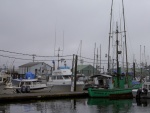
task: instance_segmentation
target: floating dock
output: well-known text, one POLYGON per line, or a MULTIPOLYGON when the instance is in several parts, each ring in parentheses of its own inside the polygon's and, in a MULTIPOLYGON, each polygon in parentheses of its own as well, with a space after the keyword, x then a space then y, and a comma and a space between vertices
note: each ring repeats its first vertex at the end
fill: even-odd
POLYGON ((53 99, 68 98, 77 98, 84 97, 88 97, 88 92, 86 91, 82 92, 73 92, 57 93, 49 93, 51 92, 47 93, 24 93, 8 94, 0 94, 0 100, 10 101, 15 100, 13 101, 20 100, 32 100, 37 99, 35 100, 40 99, 53 99))

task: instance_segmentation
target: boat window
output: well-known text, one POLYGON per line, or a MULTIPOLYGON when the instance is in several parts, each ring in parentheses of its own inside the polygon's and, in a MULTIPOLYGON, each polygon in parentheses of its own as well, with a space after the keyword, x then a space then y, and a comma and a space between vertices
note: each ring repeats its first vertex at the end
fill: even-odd
POLYGON ((61 76, 57 76, 58 81, 59 80, 64 78, 61 76))
POLYGON ((2 81, 2 77, 0 77, 0 81, 2 81))
POLYGON ((65 79, 70 79, 70 77, 68 76, 64 76, 65 79))
POLYGON ((26 82, 26 85, 31 85, 31 82, 26 82))
POLYGON ((143 87, 147 89, 147 85, 143 85, 145 86, 143 87))
POLYGON ((20 87, 24 85, 24 82, 21 82, 20 87))
POLYGON ((149 91, 150 89, 150 84, 149 86, 149 91))
POLYGON ((52 76, 52 80, 56 80, 56 76, 52 76))

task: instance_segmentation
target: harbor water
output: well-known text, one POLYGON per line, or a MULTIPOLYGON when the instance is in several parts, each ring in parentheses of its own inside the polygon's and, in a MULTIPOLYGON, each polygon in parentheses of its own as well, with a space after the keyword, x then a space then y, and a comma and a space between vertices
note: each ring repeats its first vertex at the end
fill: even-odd
POLYGON ((42 100, 35 100, 25 101, 7 102, 1 102, 0 105, 0 113, 149 113, 150 109, 150 100, 143 100, 145 99, 137 100, 133 99, 115 100, 106 99, 94 98, 77 98, 73 99, 68 98, 70 99, 62 99, 56 100, 58 99, 42 100))

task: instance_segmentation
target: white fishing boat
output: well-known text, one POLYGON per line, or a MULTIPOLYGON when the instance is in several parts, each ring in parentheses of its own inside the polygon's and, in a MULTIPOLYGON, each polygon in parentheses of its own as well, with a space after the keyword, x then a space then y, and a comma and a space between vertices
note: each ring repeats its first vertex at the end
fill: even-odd
MULTIPOLYGON (((52 76, 49 77, 49 81, 47 83, 48 86, 51 87, 51 92, 68 92, 73 91, 74 87, 74 79, 73 81, 74 76, 71 71, 69 67, 65 66, 63 67, 59 67, 59 69, 53 71, 52 76)), ((83 81, 77 77, 76 86, 76 91, 83 91, 84 85, 84 81, 83 81)))
POLYGON ((134 89, 132 90, 132 94, 134 98, 150 98, 150 79, 148 75, 147 78, 146 76, 144 80, 143 78, 142 87, 138 89, 134 89))
POLYGON ((7 79, 11 76, 8 74, 7 74, 5 70, 2 70, 0 73, 0 85, 4 84, 9 80, 7 79))
POLYGON ((20 93, 25 93, 34 92, 32 93, 37 92, 48 92, 50 91, 50 87, 49 86, 48 88, 46 83, 41 83, 43 82, 38 79, 32 76, 34 75, 32 73, 28 73, 26 77, 24 78, 26 79, 20 79, 22 78, 18 79, 12 79, 11 82, 7 83, 5 87, 5 89, 12 89, 15 91, 13 92, 20 93))
POLYGON ((134 89, 132 90, 132 94, 134 98, 140 98, 138 99, 143 98, 150 98, 150 92, 149 88, 146 87, 150 87, 150 82, 145 82, 143 85, 144 87, 138 89, 134 89))

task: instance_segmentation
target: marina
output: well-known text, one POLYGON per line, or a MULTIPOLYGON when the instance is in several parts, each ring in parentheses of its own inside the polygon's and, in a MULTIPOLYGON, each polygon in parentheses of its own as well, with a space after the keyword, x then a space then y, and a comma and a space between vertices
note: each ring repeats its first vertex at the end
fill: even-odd
POLYGON ((1 15, 0 22, 0 89, 0 113, 149 113, 150 109, 150 61, 149 52, 146 47, 150 48, 149 45, 149 22, 150 18, 149 15, 145 9, 149 9, 148 1, 136 2, 136 4, 129 0, 112 0, 94 1, 88 0, 70 1, 66 0, 60 1, 24 1, 9 1, 0 1, 1 6, 0 15, 1 15), (131 38, 129 35, 131 31, 131 38))

